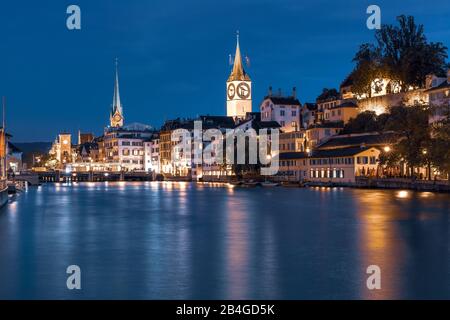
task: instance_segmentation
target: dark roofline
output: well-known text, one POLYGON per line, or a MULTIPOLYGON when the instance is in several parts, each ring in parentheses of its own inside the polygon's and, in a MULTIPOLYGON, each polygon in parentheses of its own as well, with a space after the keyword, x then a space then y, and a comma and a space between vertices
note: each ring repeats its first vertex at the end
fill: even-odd
POLYGON ((359 108, 357 104, 355 102, 351 101, 345 101, 338 105, 331 108, 329 109, 349 108, 359 108))
POLYGON ((314 111, 318 109, 318 105, 315 103, 304 103, 303 108, 305 108, 305 107, 310 111, 314 111))
POLYGON ((264 97, 263 101, 268 99, 272 101, 273 104, 280 105, 296 105, 301 106, 301 104, 298 98, 293 96, 281 96, 273 95, 269 96, 269 95, 264 97))
POLYGON ((427 93, 430 92, 437 91, 450 88, 450 83, 447 81, 445 81, 438 86, 428 89, 423 92, 427 93))
POLYGON ((362 152, 372 149, 378 149, 375 147, 371 147, 362 146, 360 147, 355 147, 341 148, 335 149, 315 150, 313 151, 310 157, 311 159, 320 158, 330 158, 341 157, 354 156, 362 152))
POLYGON ((379 150, 378 148, 370 146, 371 147, 352 147, 335 149, 325 150, 315 150, 309 155, 305 152, 288 152, 279 154, 279 160, 307 159, 331 158, 344 157, 348 157, 357 155, 365 151, 373 149, 379 150))
POLYGON ((366 133, 352 134, 346 134, 336 135, 331 137, 326 141, 318 146, 316 147, 321 150, 326 150, 353 147, 358 147, 364 145, 370 147, 382 146, 387 145, 391 145, 397 143, 402 137, 400 134, 390 131, 381 133, 377 132, 366 133))

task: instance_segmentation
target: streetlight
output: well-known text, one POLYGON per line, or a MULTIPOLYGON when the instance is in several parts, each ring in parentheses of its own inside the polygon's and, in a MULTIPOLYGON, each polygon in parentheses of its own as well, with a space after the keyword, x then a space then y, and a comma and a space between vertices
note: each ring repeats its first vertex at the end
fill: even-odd
MULTIPOLYGON (((429 161, 428 162, 428 157, 426 157, 427 163, 427 172, 426 174, 429 180, 431 180, 431 165, 429 161)), ((427 149, 423 149, 422 152, 423 155, 426 156, 428 152, 427 149)))
POLYGON ((385 152, 387 153, 391 151, 391 147, 389 146, 385 146, 384 149, 385 152))

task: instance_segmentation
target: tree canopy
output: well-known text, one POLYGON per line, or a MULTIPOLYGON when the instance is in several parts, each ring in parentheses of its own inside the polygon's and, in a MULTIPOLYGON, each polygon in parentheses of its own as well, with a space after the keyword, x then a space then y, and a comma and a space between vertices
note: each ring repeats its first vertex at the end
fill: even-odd
POLYGON ((390 108, 390 114, 385 125, 385 130, 395 131, 404 137, 394 147, 395 153, 403 158, 408 164, 411 167, 421 166, 426 164, 426 160, 423 152, 428 149, 430 142, 430 130, 428 122, 428 111, 426 107, 420 106, 398 106, 390 108))
POLYGON ((316 101, 322 101, 334 99, 339 99, 340 95, 340 93, 334 88, 328 89, 330 88, 325 88, 321 91, 323 92, 317 97, 316 101))
POLYGON ((424 27, 420 24, 416 24, 414 17, 402 15, 397 18, 398 25, 382 25, 381 29, 377 30, 375 34, 375 44, 366 43, 361 45, 353 60, 356 64, 355 68, 352 73, 353 81, 353 92, 360 94, 365 94, 370 95, 371 84, 374 79, 381 78, 388 78, 399 83, 403 92, 410 87, 420 87, 424 85, 426 75, 430 74, 443 75, 448 67, 446 60, 448 58, 447 49, 441 42, 428 42, 424 32, 424 27))
POLYGON ((448 178, 450 181, 450 114, 447 112, 447 117, 440 121, 435 123, 432 127, 432 138, 430 144, 430 159, 433 166, 437 168, 440 172, 445 173, 449 173, 448 178))
POLYGON ((365 111, 358 114, 355 118, 351 118, 344 127, 342 134, 348 134, 370 132, 381 132, 384 130, 386 122, 389 116, 388 114, 382 114, 377 116, 376 112, 370 111, 365 111))

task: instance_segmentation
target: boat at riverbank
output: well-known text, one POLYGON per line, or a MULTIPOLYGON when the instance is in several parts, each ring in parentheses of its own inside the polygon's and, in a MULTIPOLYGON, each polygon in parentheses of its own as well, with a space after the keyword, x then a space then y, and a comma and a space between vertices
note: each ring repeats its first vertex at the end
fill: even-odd
POLYGON ((261 184, 262 187, 275 187, 279 186, 279 183, 267 181, 263 182, 261 184))
POLYGON ((242 186, 250 188, 255 187, 259 185, 259 182, 251 180, 245 182, 243 182, 242 186))

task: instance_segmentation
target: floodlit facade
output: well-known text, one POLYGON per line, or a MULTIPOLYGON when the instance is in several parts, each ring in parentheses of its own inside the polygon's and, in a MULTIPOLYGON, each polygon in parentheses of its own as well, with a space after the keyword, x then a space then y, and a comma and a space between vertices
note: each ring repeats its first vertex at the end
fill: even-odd
POLYGON ((287 132, 298 131, 301 127, 300 114, 301 104, 296 95, 296 88, 293 88, 292 95, 290 96, 282 96, 281 91, 277 95, 273 95, 272 88, 269 88, 269 92, 260 105, 261 121, 275 121, 279 123, 281 127, 280 130, 283 132, 287 132))
POLYGON ((252 111, 252 82, 249 76, 244 69, 242 61, 239 40, 239 34, 237 37, 236 51, 232 71, 226 83, 226 93, 227 99, 226 103, 227 109, 227 116, 235 118, 244 118, 247 113, 252 111))
POLYGON ((118 128, 106 128, 104 136, 105 162, 109 164, 113 171, 119 171, 123 170, 128 171, 145 171, 145 165, 144 158, 145 154, 144 147, 144 142, 152 137, 155 132, 148 126, 140 124, 134 124, 118 128))
POLYGON ((292 152, 280 154, 280 171, 278 175, 279 180, 286 181, 301 181, 324 182, 349 183, 354 183, 357 177, 376 177, 379 169, 379 158, 381 151, 374 147, 351 147, 331 150, 317 150, 310 153, 302 152, 292 152))
POLYGON ((159 137, 156 133, 155 136, 148 141, 144 141, 144 150, 145 158, 144 156, 145 171, 148 172, 152 172, 156 174, 160 174, 161 172, 160 168, 159 145, 159 137))
POLYGON ((429 97, 429 102, 431 109, 431 113, 429 119, 429 123, 434 123, 439 121, 450 115, 450 68, 447 73, 447 78, 440 78, 433 75, 427 78, 427 88, 426 92, 429 97))

